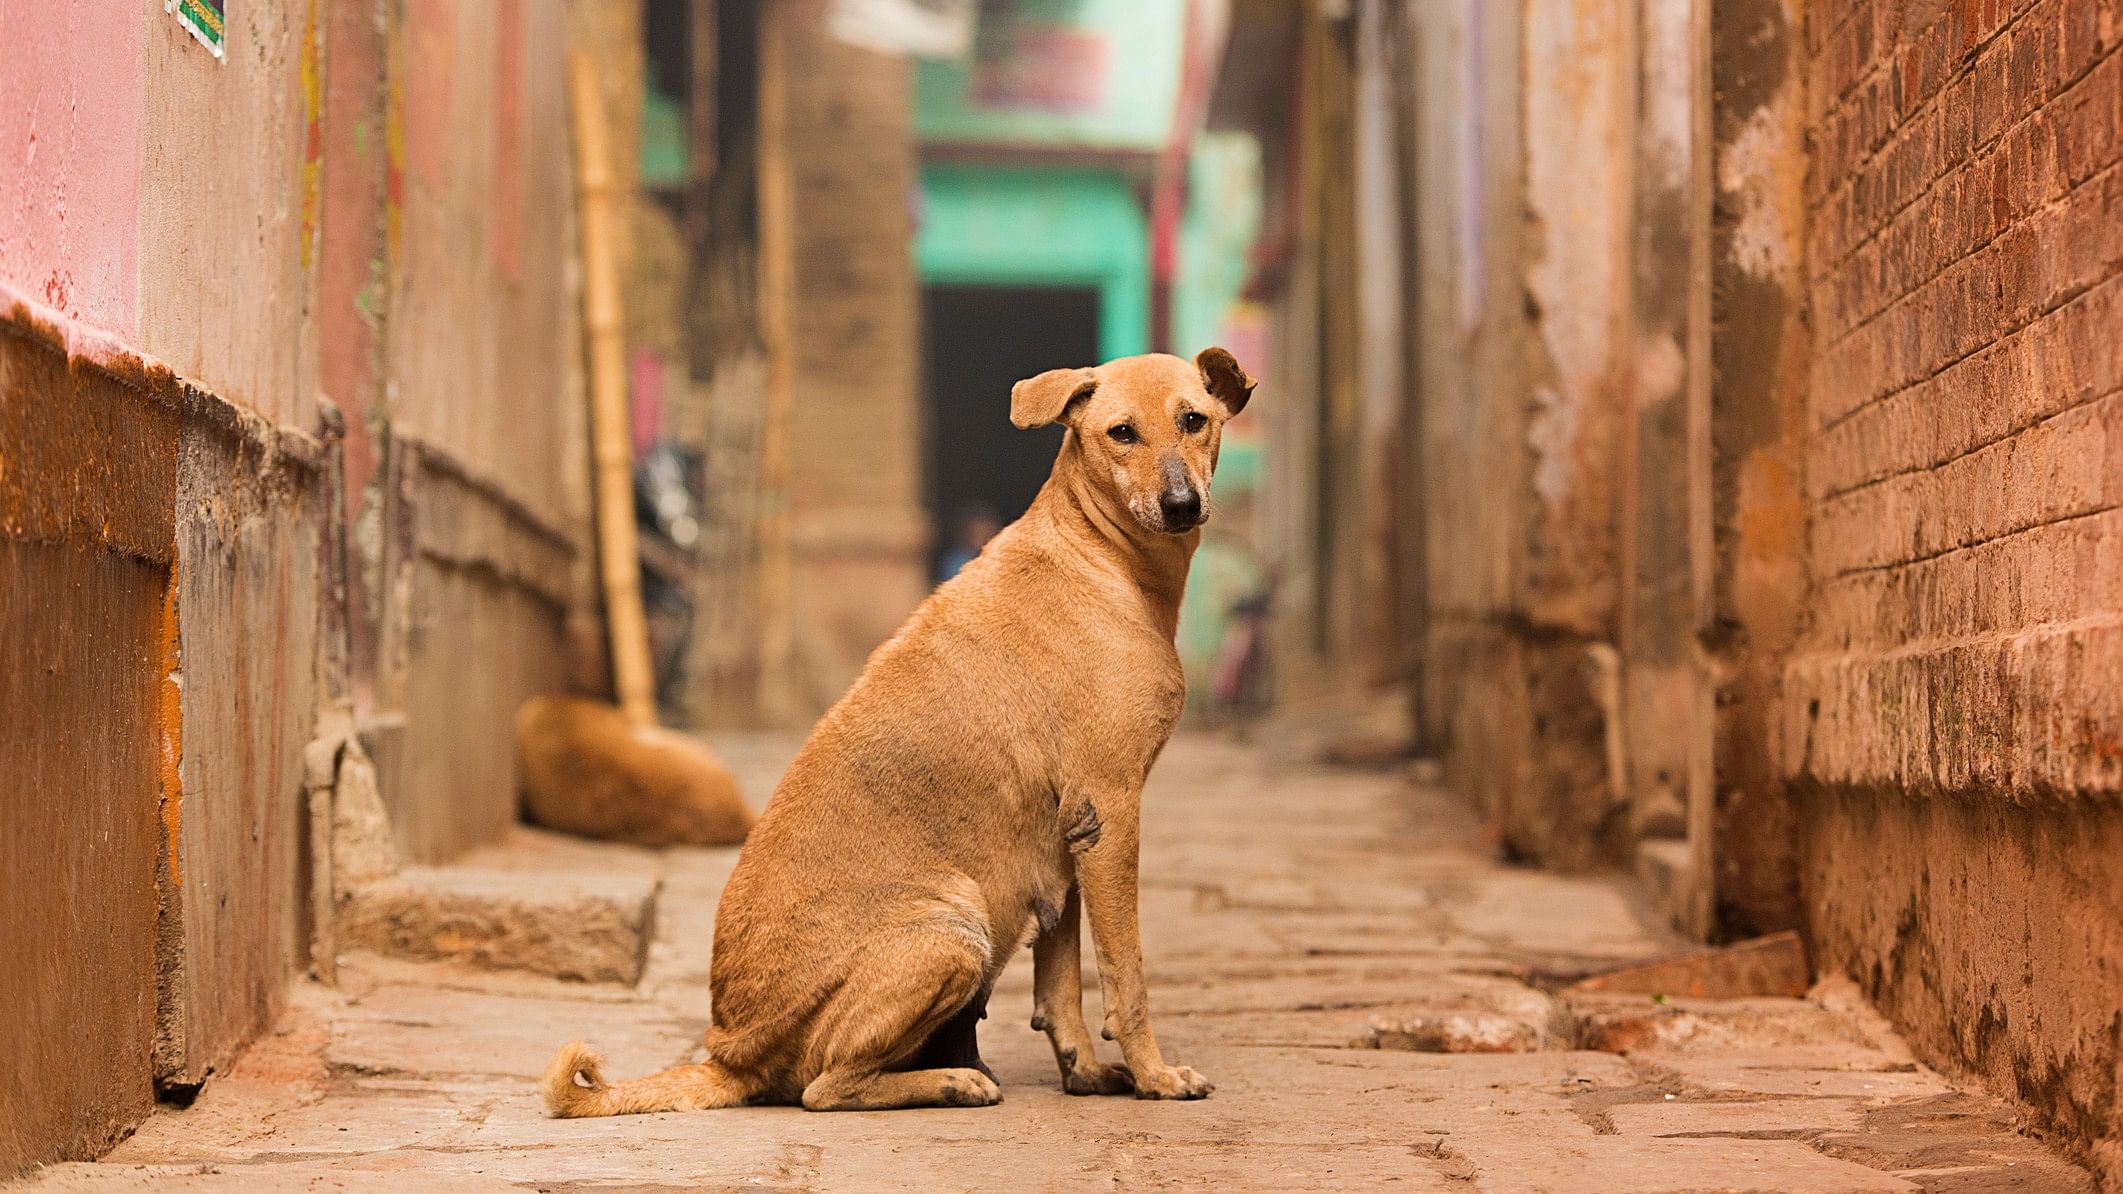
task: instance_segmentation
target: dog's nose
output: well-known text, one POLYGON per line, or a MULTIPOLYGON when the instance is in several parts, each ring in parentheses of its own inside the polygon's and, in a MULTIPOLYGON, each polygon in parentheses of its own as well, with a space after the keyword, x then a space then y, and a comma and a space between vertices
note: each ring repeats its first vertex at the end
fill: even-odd
POLYGON ((1168 487, 1160 496, 1161 513, 1166 527, 1173 530, 1183 530, 1191 528, 1201 520, 1201 501, 1199 493, 1192 486, 1168 487))

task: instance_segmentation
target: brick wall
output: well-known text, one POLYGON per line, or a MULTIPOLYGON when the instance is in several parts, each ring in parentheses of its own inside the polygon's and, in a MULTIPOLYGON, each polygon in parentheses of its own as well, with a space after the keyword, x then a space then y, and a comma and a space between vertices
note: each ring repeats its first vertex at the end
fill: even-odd
POLYGON ((2123 1016, 2123 858, 2115 846, 2116 797, 2123 779, 2123 231, 2123 2, 1939 3, 1833 0, 1813 6, 1807 59, 1814 155, 1807 185, 1812 345, 1806 467, 1814 590, 1812 621, 1786 672, 1782 701, 1784 766, 1798 793, 1806 915, 1823 964, 1851 971, 1934 1059, 1983 1079, 2090 1149, 2111 1180, 2123 1175, 2123 1115, 2115 1101, 2123 1016))

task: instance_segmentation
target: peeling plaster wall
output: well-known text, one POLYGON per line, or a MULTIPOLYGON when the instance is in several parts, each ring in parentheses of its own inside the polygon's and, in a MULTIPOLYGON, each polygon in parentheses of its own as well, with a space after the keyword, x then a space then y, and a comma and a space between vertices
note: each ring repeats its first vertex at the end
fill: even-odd
POLYGON ((418 0, 388 30, 390 72, 385 102, 393 184, 386 197, 381 358, 386 392, 366 410, 388 458, 373 467, 374 488, 353 499, 354 560, 375 619, 360 630, 376 637, 372 740, 399 847, 412 859, 436 863, 500 835, 517 816, 512 717, 524 698, 566 686, 570 674, 564 581, 583 560, 588 534, 588 482, 575 316, 573 193, 565 102, 565 13, 559 0, 470 5, 418 0))
POLYGON ((1528 0, 1525 15, 1525 190, 1530 233, 1524 286, 1534 313, 1530 414, 1525 434, 1532 501, 1527 511, 1527 564, 1520 581, 1520 603, 1530 621, 1567 635, 1611 638, 1619 578, 1615 575, 1615 458, 1620 426, 1632 235, 1634 53, 1628 49, 1635 30, 1634 5, 1618 0, 1528 0))
POLYGON ((415 0, 392 32, 397 65, 390 117, 405 147, 400 198, 388 211, 391 267, 384 353, 394 387, 389 410, 394 433, 442 451, 556 527, 573 514, 562 428, 566 407, 580 399, 555 383, 578 348, 566 335, 575 293, 561 281, 572 248, 565 218, 573 193, 566 139, 564 14, 559 0, 520 0, 491 6, 415 0))
MULTIPOLYGON (((69 1119, 27 1127, 6 1163, 96 1152, 143 1114, 155 1083, 187 1087, 224 1062, 277 1013, 282 985, 302 956, 297 921, 299 750, 312 728, 318 520, 304 496, 321 454, 298 427, 313 417, 305 246, 314 211, 304 167, 316 39, 307 9, 239 11, 226 61, 217 61, 155 3, 68 10, 34 26, 39 52, 28 95, 0 98, 35 114, 5 149, 31 167, 20 203, 37 252, 0 254, 0 284, 58 309, 19 308, 17 325, 45 327, 43 378, 26 365, 0 380, 0 400, 30 413, 5 439, 7 473, 49 516, 43 527, 6 527, 21 593, 49 595, 22 613, 65 642, 68 615, 100 618, 113 643, 147 641, 143 689, 78 690, 71 712, 58 694, 30 704, 44 733, 81 733, 110 751, 24 801, 96 856, 54 872, 45 904, 95 914, 94 923, 67 916, 36 931, 75 935, 58 948, 83 959, 52 972, 73 1003, 50 1022, 77 1021, 79 1033, 49 1032, 34 1049, 69 1119), (67 575, 84 582, 112 568, 73 553, 106 551, 124 523, 81 522, 110 500, 100 486, 154 509, 158 543, 122 554, 151 562, 160 578, 149 601, 137 568, 117 569, 139 583, 116 605, 104 600, 108 576, 80 603, 56 597, 67 575), (92 468, 24 476, 18 463, 59 458, 84 443, 112 450, 92 468), (151 824, 144 859, 120 826, 151 824), (129 744, 145 739, 150 769, 128 769, 129 744), (150 438, 155 468, 118 441, 150 438)), ((81 645, 82 666, 94 670, 100 646, 81 645)), ((72 748, 63 739, 44 748, 56 760, 72 748)))
MULTIPOLYGON (((102 920, 48 919, 23 911, 7 928, 56 936, 52 948, 93 960, 108 947, 79 935, 148 940, 147 971, 125 977, 122 993, 67 962, 48 975, 81 1003, 64 1014, 94 1021, 95 1044, 42 1035, 34 1051, 79 1070, 52 1075, 55 1090, 125 1081, 124 1099, 99 1096, 99 1107, 132 1117, 69 1122, 66 1135, 22 1140, 20 1159, 78 1153, 78 1139, 114 1139, 141 1111, 154 1086, 195 1086, 272 1020, 291 969, 302 960, 299 758, 315 720, 318 524, 310 498, 321 456, 317 443, 238 410, 109 338, 48 311, 18 304, 10 320, 0 398, 10 414, 0 433, 0 464, 13 512, 0 525, 14 570, 9 587, 30 596, 11 613, 24 629, 9 644, 36 651, 68 638, 77 606, 117 643, 146 641, 135 691, 112 681, 23 698, 25 734, 58 736, 42 749, 64 761, 76 736, 114 751, 109 761, 80 762, 68 779, 27 787, 15 803, 36 830, 47 817, 89 861, 53 869, 30 863, 11 874, 47 877, 49 906, 90 909, 102 920), (110 1003, 139 996, 151 1020, 96 1021, 110 1003), (130 1065, 113 1067, 98 1052, 108 1044, 152 1064, 133 1091, 130 1065), (140 562, 156 577, 150 594, 142 570, 99 564, 105 554, 140 562), (117 827, 151 825, 140 857, 117 827), (136 741, 150 763, 143 771, 122 770, 136 741), (114 576, 134 589, 112 608, 114 576)), ((86 642, 78 665, 63 661, 16 673, 31 680, 78 666, 89 677, 111 662, 111 644, 86 642)), ((32 777, 55 764, 41 758, 21 766, 32 777)))
POLYGON ((377 753, 398 848, 409 858, 438 861, 501 836, 517 818, 514 731, 516 709, 528 695, 566 689, 569 659, 563 647, 570 566, 576 555, 573 541, 546 529, 512 501, 438 452, 401 446, 393 463, 404 471, 392 489, 394 574, 401 579, 401 607, 394 610, 389 644, 402 669, 405 696, 403 734, 377 753))
POLYGON ((1710 643, 1717 676, 1714 917, 1724 932, 1738 937, 1794 927, 1800 922, 1795 826, 1779 763, 1781 726, 1777 712, 1783 666, 1799 632, 1808 597, 1808 515, 1803 487, 1809 337, 1806 324, 1806 4, 1801 0, 1719 0, 1712 7, 1713 173, 1712 441, 1715 466, 1711 498, 1715 540, 1714 634, 1710 643))
POLYGON ((315 725, 320 505, 315 442, 276 432, 260 420, 189 419, 180 438, 176 480, 178 658, 182 684, 181 841, 176 865, 163 870, 157 1078, 169 1086, 198 1084, 272 1022, 287 978, 307 957, 301 851, 307 830, 303 821, 302 750, 315 725))
POLYGON ((390 177, 389 147, 384 136, 387 86, 385 24, 377 7, 359 4, 331 4, 325 9, 323 80, 320 133, 317 307, 320 343, 318 393, 341 413, 339 520, 347 533, 346 557, 337 571, 343 574, 348 698, 359 715, 373 712, 382 594, 379 471, 387 444, 381 348, 386 261, 385 215, 390 177))
POLYGON ((1623 586, 1618 603, 1621 724, 1613 739, 1623 747, 1622 773, 1632 837, 1643 843, 1686 841, 1688 863, 1660 891, 1668 917, 1696 936, 1709 933, 1703 875, 1710 790, 1709 689, 1700 643, 1705 622, 1708 567, 1698 525, 1711 467, 1698 433, 1706 419, 1705 344, 1708 196, 1703 180, 1698 88, 1701 5, 1687 0, 1642 3, 1638 33, 1629 312, 1621 363, 1628 382, 1616 455, 1620 472, 1616 562, 1623 586))
POLYGON ((1449 780, 1498 824, 1507 823, 1531 768, 1523 744, 1532 734, 1520 647, 1512 630, 1523 493, 1523 305, 1518 266, 1526 229, 1519 187, 1524 164, 1518 129, 1521 43, 1515 8, 1468 0, 1456 5, 1414 5, 1417 181, 1415 222, 1422 438, 1416 453, 1424 494, 1427 606, 1422 691, 1417 700, 1422 738, 1442 751, 1449 780))
POLYGON ((321 38, 314 5, 234 6, 223 59, 214 59, 161 5, 149 0, 136 10, 144 26, 146 130, 141 184, 138 342, 124 346, 165 364, 183 417, 177 473, 167 497, 175 516, 179 769, 162 807, 176 844, 159 877, 156 1078, 171 1088, 191 1087, 218 1070, 278 1013, 283 985, 305 957, 299 923, 300 751, 314 729, 320 504, 313 499, 323 448, 308 434, 316 429, 317 336, 311 315, 317 196, 311 133, 322 99, 317 87, 321 38))
POLYGON ((60 6, 22 29, 24 69, 0 77, 0 581, 0 683, 17 718, 0 731, 1 948, 23 963, 0 975, 0 1052, 21 1064, 0 1099, 0 1171, 107 1149, 147 1112, 158 1086, 179 1094, 218 1073, 275 1016, 310 939, 300 759, 324 706, 351 692, 336 535, 365 516, 378 548, 358 605, 371 666, 395 627, 399 732, 397 757, 447 781, 401 790, 415 826, 442 826, 427 857, 498 835, 515 814, 509 720, 522 697, 564 684, 563 635, 586 505, 558 0, 462 9, 481 39, 463 49, 473 89, 441 88, 439 184, 394 203, 403 142, 388 120, 393 5, 237 5, 218 61, 153 0, 60 6), (337 414, 352 413, 363 436, 346 464, 362 498, 338 490, 337 414), (396 304, 420 322, 382 351, 396 304), (340 86, 326 103, 327 43, 337 37, 340 86))
POLYGON ((1357 68, 1352 97, 1352 239, 1367 248, 1353 262, 1354 335, 1360 346, 1355 365, 1356 416, 1349 437, 1355 444, 1350 490, 1354 499, 1352 583, 1343 586, 1350 605, 1350 641, 1384 649, 1342 653, 1360 662, 1348 675, 1351 690, 1377 700, 1409 679, 1416 648, 1412 626, 1404 621, 1411 603, 1401 590, 1410 571, 1403 555, 1410 549, 1398 525, 1408 512, 1406 459, 1411 433, 1405 424, 1408 311, 1404 309, 1405 284, 1401 273, 1409 251, 1402 240, 1404 178, 1399 143, 1407 134, 1395 78, 1408 30, 1403 15, 1375 2, 1359 6, 1354 52, 1357 68))
POLYGON ((1636 5, 1615 0, 1529 0, 1523 5, 1419 6, 1420 81, 1436 112, 1421 125, 1418 242, 1423 246, 1421 288, 1428 608, 1423 737, 1441 748, 1449 781, 1481 803, 1510 850, 1551 865, 1581 867, 1619 860, 1626 821, 1606 742, 1620 712, 1611 679, 1619 586, 1617 512, 1630 285, 1635 58, 1617 50, 1634 34, 1636 5))
POLYGON ((2019 1100, 2034 1121, 2081 1148, 2110 1184, 2123 1183, 2123 858, 2115 803, 2123 787, 2123 338, 2123 10, 2111 0, 2043 0, 1985 5, 1818 3, 1807 29, 1808 122, 1815 151, 1806 189, 1811 340, 1804 499, 1811 518, 1812 616, 1783 675, 1781 762, 1798 796, 1805 915, 1821 965, 1852 973, 1929 1058, 2019 1100))
POLYGON ((310 429, 314 414, 315 338, 304 316, 316 195, 307 162, 307 129, 318 104, 303 79, 315 66, 314 4, 232 5, 226 58, 216 60, 156 0, 140 0, 144 13, 146 134, 139 207, 139 339, 135 346, 214 394, 284 426, 310 429))

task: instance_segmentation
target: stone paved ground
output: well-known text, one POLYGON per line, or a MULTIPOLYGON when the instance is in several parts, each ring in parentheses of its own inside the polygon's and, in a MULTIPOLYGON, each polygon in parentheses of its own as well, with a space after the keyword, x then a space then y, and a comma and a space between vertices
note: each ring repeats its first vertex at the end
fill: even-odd
MULTIPOLYGON (((636 991, 350 956, 339 989, 300 988, 286 1024, 185 1110, 164 1110, 102 1163, 51 1167, 32 1180, 44 1189, 673 1190, 711 1188, 853 1190, 1166 1188, 1505 1191, 2069 1191, 2090 1189, 2084 1175, 2012 1129, 2009 1112, 1918 1067, 1861 1006, 1829 986, 1813 999, 1684 1005, 1638 996, 1590 1000, 1549 994, 1571 975, 1674 948, 1615 883, 1526 872, 1492 862, 1471 819, 1447 798, 1389 775, 1278 767, 1221 738, 1196 737, 1174 744, 1147 797, 1145 927, 1158 1032, 1170 1055, 1219 1083, 1203 1103, 1156 1103, 1062 1095, 1043 1037, 1029 1030, 1029 957, 1006 974, 982 1035, 1007 1097, 998 1108, 830 1115, 772 1107, 564 1122, 541 1117, 532 1082, 561 1041, 585 1035, 627 1076, 686 1058, 706 1021, 709 921, 730 852, 671 853, 648 976, 636 991), (1510 1049, 1477 1054, 1414 1051, 1447 1042, 1510 1049), (1627 1054, 1575 1048, 1591 1039, 1627 1043, 1627 1054)), ((771 777, 788 744, 749 742, 732 748, 743 768, 771 777)))

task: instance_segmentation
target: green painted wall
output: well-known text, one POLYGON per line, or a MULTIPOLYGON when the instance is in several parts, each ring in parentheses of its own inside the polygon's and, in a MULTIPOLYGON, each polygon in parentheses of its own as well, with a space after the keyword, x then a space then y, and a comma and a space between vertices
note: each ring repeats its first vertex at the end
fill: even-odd
POLYGON ((1184 40, 1184 0, 1018 0, 1011 8, 987 8, 982 14, 973 53, 966 61, 922 61, 917 70, 915 90, 916 133, 925 142, 1154 151, 1164 143, 1176 105, 1184 40))
POLYGON ((922 172, 924 199, 921 227, 914 246, 917 266, 924 283, 1029 286, 1092 286, 1100 292, 1100 351, 1106 359, 1148 351, 1150 284, 1146 218, 1127 181, 1117 173, 1097 170, 929 165, 922 172))
POLYGON ((1251 255, 1260 230, 1263 203, 1259 142, 1248 133, 1205 132, 1197 140, 1188 164, 1187 202, 1180 222, 1177 270, 1171 294, 1173 352, 1190 356, 1221 341, 1228 310, 1239 300, 1252 268, 1251 255))
MULTIPOLYGON (((1240 298, 1252 268, 1252 253, 1261 228, 1263 201, 1259 142, 1250 134, 1237 132, 1206 132, 1198 136, 1188 163, 1187 199, 1179 227, 1177 268, 1170 294, 1172 352, 1188 357, 1225 340, 1228 315, 1240 298)), ((1257 486, 1263 465, 1258 432, 1248 424, 1228 433, 1216 480, 1220 493, 1251 491, 1257 486)), ((1258 372, 1261 363, 1241 362, 1258 372)))
POLYGON ((686 111, 677 100, 663 93, 651 79, 644 88, 641 118, 639 157, 639 182, 646 187, 676 188, 684 186, 689 177, 690 155, 686 111))

